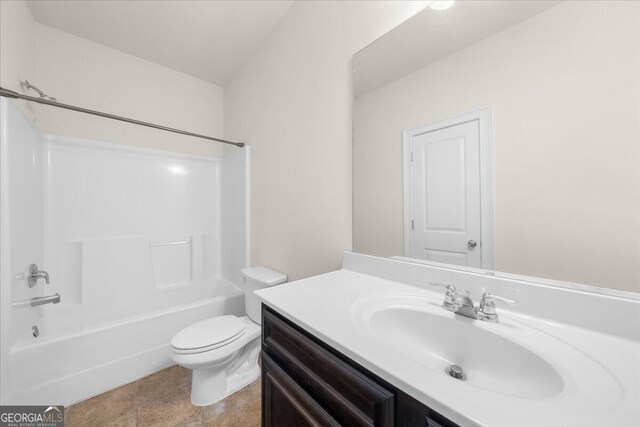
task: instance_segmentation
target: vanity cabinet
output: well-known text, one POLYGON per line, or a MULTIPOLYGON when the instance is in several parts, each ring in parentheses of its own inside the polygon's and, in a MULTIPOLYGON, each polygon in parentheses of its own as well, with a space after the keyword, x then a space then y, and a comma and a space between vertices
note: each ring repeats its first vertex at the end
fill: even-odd
POLYGON ((375 375, 283 317, 264 304, 262 310, 262 427, 339 426, 381 426, 450 427, 456 425, 375 375))

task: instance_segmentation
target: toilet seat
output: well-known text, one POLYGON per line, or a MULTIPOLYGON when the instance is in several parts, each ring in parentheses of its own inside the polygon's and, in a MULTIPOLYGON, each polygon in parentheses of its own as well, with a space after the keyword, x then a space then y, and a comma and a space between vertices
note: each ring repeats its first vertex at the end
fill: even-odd
POLYGON ((175 334, 171 341, 171 345, 174 352, 178 354, 188 354, 201 353, 225 346, 237 340, 244 335, 246 328, 246 322, 242 319, 232 315, 227 315, 210 318, 196 323, 182 330, 175 334))

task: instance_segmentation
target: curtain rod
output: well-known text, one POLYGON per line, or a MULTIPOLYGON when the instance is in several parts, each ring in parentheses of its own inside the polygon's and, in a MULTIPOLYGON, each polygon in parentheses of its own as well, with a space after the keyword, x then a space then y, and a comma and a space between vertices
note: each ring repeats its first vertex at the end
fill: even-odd
POLYGON ((240 147, 242 147, 246 144, 241 142, 236 142, 194 133, 164 126, 159 125, 119 116, 65 104, 43 98, 34 97, 21 94, 17 92, 0 87, 0 96, 4 97, 24 100, 52 106, 111 119, 171 132, 194 137, 215 141, 240 147))

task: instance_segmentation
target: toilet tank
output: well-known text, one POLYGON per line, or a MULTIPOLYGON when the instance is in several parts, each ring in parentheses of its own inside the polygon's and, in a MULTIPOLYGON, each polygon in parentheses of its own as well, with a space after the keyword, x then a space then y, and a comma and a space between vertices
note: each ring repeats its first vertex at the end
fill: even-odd
POLYGON ((245 299, 245 307, 247 314, 252 321, 261 325, 261 303, 259 298, 255 295, 255 291, 283 283, 287 281, 287 276, 282 273, 272 270, 263 266, 257 266, 241 269, 244 283, 245 299))

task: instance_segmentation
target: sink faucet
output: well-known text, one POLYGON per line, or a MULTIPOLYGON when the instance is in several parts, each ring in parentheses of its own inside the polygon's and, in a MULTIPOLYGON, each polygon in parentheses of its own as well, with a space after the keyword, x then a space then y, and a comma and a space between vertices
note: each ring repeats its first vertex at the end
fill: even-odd
POLYGON ((464 295, 460 295, 456 290, 455 286, 438 283, 429 283, 433 286, 438 286, 446 288, 445 298, 442 306, 447 310, 463 316, 490 322, 498 322, 499 318, 495 309, 495 301, 499 301, 511 305, 516 304, 516 301, 507 299, 499 296, 490 294, 486 289, 482 289, 482 297, 478 307, 475 306, 468 290, 464 295))

